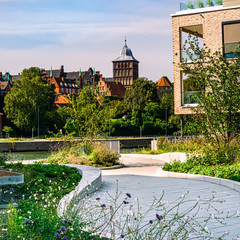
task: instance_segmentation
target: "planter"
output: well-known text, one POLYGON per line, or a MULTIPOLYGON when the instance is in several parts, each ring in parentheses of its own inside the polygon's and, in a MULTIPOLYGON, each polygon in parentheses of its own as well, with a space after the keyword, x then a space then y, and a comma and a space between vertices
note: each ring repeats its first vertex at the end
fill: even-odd
POLYGON ((0 187, 2 186, 16 184, 20 184, 24 182, 24 175, 19 173, 16 173, 8 171, 0 170, 0 187))
POLYGON ((20 184, 24 182, 24 175, 19 173, 12 172, 3 170, 0 170, 0 209, 5 208, 6 204, 10 203, 9 202, 5 200, 2 199, 2 187, 7 185, 11 185, 20 184))

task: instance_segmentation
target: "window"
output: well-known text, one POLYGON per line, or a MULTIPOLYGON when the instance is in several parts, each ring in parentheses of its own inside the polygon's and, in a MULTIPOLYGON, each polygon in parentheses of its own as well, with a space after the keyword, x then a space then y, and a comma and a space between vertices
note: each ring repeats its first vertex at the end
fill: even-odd
POLYGON ((199 103, 198 102, 198 93, 200 92, 199 88, 196 84, 192 78, 191 80, 191 75, 187 74, 184 74, 182 71, 181 75, 182 83, 182 105, 195 104, 199 103))
POLYGON ((68 95, 68 88, 66 88, 66 92, 68 95))
POLYGON ((203 29, 202 25, 196 25, 192 26, 180 27, 180 34, 181 40, 180 38, 181 44, 181 62, 191 62, 191 61, 196 59, 199 58, 199 55, 194 52, 194 51, 190 49, 190 47, 189 43, 186 43, 187 40, 188 42, 189 36, 191 40, 191 38, 196 37, 199 44, 199 48, 202 49, 203 47, 203 29))
POLYGON ((223 40, 223 47, 224 45, 223 53, 226 58, 230 58, 234 57, 232 52, 236 51, 236 50, 240 43, 240 20, 232 22, 225 22, 222 24, 223 40))

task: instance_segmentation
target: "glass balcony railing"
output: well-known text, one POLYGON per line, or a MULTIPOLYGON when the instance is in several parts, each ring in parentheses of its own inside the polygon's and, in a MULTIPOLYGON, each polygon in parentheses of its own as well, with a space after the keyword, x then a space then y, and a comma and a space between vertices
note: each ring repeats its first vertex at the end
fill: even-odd
POLYGON ((222 2, 224 1, 220 0, 190 0, 188 1, 180 2, 180 8, 181 12, 183 10, 191 9, 202 8, 216 6, 224 4, 222 2))
POLYGON ((195 53, 194 52, 190 53, 184 50, 182 50, 181 53, 181 62, 186 63, 192 62, 192 61, 200 58, 200 55, 198 55, 195 53))
POLYGON ((182 103, 183 105, 188 104, 198 104, 199 100, 198 102, 198 93, 200 92, 183 92, 182 95, 182 103))

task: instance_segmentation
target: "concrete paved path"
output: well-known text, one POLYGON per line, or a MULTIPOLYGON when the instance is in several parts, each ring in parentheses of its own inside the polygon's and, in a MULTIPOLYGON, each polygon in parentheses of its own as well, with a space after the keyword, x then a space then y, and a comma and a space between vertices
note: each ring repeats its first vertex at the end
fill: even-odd
MULTIPOLYGON (((223 211, 225 215, 229 212, 234 214, 236 211, 240 211, 240 193, 229 188, 212 183, 205 182, 194 180, 156 177, 156 169, 163 165, 163 163, 156 160, 142 159, 136 159, 133 154, 133 158, 126 158, 122 157, 121 161, 127 167, 113 170, 106 170, 102 171, 103 177, 103 187, 95 194, 101 198, 101 202, 107 203, 109 199, 109 195, 113 196, 115 195, 117 184, 119 191, 123 192, 123 196, 122 199, 124 199, 126 193, 131 193, 132 197, 131 201, 134 203, 134 199, 138 197, 143 212, 147 211, 153 200, 153 196, 159 198, 162 194, 163 189, 164 191, 164 198, 162 199, 169 203, 173 202, 189 191, 186 197, 187 200, 198 199, 209 199, 214 195, 216 200, 217 199, 222 202, 214 202, 213 204, 219 211, 223 211)), ((230 232, 224 239, 238 239, 237 236, 240 235, 240 217, 237 218, 233 218, 225 219, 225 225, 219 224, 213 220, 209 223, 208 228, 213 234, 212 239, 218 239, 215 237, 219 236, 225 232, 230 232)), ((203 205, 200 200, 201 207, 199 215, 207 218, 210 214, 215 213, 207 210, 206 206, 203 205)), ((147 221, 155 216, 156 212, 150 212, 146 220, 147 221)), ((184 209, 193 205, 193 202, 182 205, 184 209)))

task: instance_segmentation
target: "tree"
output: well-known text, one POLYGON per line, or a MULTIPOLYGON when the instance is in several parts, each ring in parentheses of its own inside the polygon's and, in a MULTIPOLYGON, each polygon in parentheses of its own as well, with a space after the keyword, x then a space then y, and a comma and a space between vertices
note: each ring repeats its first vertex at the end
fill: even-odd
POLYGON ((156 85, 153 81, 149 80, 146 78, 139 78, 135 80, 134 80, 132 85, 131 88, 127 89, 126 94, 125 92, 124 103, 126 104, 127 110, 139 109, 141 111, 145 108, 146 104, 150 102, 157 102, 158 100, 157 89, 156 85))
POLYGON ((99 134, 101 134, 106 133, 108 128, 105 126, 108 126, 109 118, 111 116, 110 112, 107 112, 106 109, 101 106, 97 100, 97 94, 96 96, 94 92, 90 87, 86 87, 84 88, 83 88, 78 97, 75 99, 72 98, 72 120, 68 123, 72 126, 71 127, 75 126, 76 130, 80 135, 95 136, 99 134))
POLYGON ((198 106, 193 109, 197 117, 197 121, 196 121, 198 128, 207 138, 212 139, 217 143, 219 147, 228 145, 237 134, 239 130, 239 124, 240 116, 239 118, 240 102, 240 59, 239 48, 234 52, 232 54, 233 58, 228 59, 222 54, 220 50, 213 53, 204 45, 203 49, 200 48, 197 39, 193 38, 194 39, 189 39, 190 47, 187 51, 192 61, 192 64, 181 64, 180 66, 185 74, 189 74, 188 78, 188 82, 193 82, 194 86, 198 88, 198 93, 194 95, 198 102, 198 106), (196 59, 192 57, 194 54, 200 57, 196 59))
POLYGON ((46 115, 47 111, 51 109, 53 104, 54 98, 54 89, 50 86, 47 83, 42 77, 40 69, 35 67, 31 67, 31 68, 23 70, 21 78, 14 81, 14 84, 11 90, 6 96, 4 101, 5 105, 4 110, 8 118, 19 128, 23 130, 30 130, 32 129, 36 130, 38 125, 38 114, 40 118, 40 124, 44 123, 46 119, 46 115))

